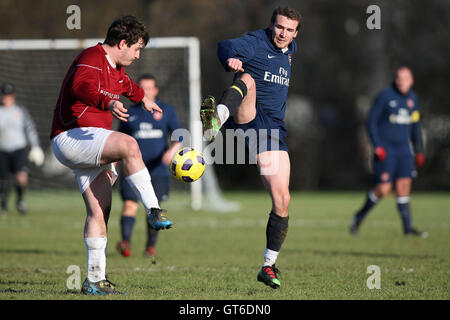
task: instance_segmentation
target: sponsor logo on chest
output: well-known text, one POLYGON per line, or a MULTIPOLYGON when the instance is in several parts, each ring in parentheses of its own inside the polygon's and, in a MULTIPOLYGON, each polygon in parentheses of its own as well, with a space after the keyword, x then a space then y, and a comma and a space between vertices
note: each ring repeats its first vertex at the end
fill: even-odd
POLYGON ((409 124, 413 121, 412 120, 411 116, 408 110, 404 108, 399 108, 398 110, 398 114, 392 113, 391 115, 390 113, 389 119, 390 123, 395 124, 409 124))
POLYGON ((160 129, 154 129, 152 123, 143 122, 139 124, 139 130, 136 131, 133 135, 135 139, 158 139, 163 137, 163 131, 160 129))
POLYGON ((269 71, 265 71, 264 76, 264 81, 265 81, 282 85, 289 87, 289 83, 288 70, 282 67, 280 67, 278 71, 278 74, 272 73, 269 71))

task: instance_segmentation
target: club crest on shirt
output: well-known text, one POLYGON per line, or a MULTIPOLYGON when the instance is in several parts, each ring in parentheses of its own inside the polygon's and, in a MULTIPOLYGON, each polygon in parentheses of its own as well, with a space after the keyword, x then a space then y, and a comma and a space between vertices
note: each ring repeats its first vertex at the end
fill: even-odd
POLYGON ((390 107, 394 108, 397 107, 398 104, 396 100, 390 100, 392 101, 388 101, 390 102, 388 103, 390 107))
POLYGON ((291 54, 288 54, 289 62, 290 66, 291 64, 292 58, 291 54))
POLYGON ((407 100, 407 104, 408 108, 413 108, 415 104, 413 99, 409 98, 407 100))

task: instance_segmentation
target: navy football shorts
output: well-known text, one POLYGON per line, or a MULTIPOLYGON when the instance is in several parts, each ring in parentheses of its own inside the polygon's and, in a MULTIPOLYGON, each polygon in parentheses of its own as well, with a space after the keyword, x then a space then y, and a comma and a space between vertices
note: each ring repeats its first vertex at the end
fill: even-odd
POLYGON ((396 179, 403 178, 415 178, 417 174, 414 162, 414 157, 411 155, 397 155, 393 154, 388 151, 386 159, 382 162, 375 158, 374 164, 375 178, 375 183, 388 182, 393 183, 396 179))
POLYGON ((9 176, 10 172, 14 174, 21 171, 28 172, 27 163, 27 154, 26 149, 21 149, 9 152, 0 151, 0 178, 5 179, 9 176))
MULTIPOLYGON (((169 192, 169 180, 170 176, 151 176, 151 181, 157 198, 159 202, 167 201, 169 192)), ((125 179, 124 175, 121 173, 120 184, 120 194, 123 201, 127 200, 131 200, 137 202, 138 202, 138 198, 129 184, 125 179)))
POLYGON ((272 118, 257 108, 256 117, 251 121, 244 124, 236 124, 231 116, 224 125, 225 130, 233 129, 235 131, 235 135, 245 142, 246 147, 249 152, 257 154, 267 151, 277 150, 288 151, 288 148, 286 143, 287 131, 286 124, 282 121, 272 118), (241 129, 244 131, 237 131, 235 130, 241 129))

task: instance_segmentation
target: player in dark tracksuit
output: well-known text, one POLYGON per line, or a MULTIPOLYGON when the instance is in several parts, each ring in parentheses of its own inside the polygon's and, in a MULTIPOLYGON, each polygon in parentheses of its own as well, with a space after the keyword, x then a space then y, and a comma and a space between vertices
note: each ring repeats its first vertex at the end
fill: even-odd
POLYGON ((389 193, 394 183, 397 195, 397 205, 402 220, 404 234, 426 236, 426 232, 419 232, 412 227, 409 200, 412 179, 417 175, 415 163, 420 167, 424 164, 424 150, 421 136, 419 107, 417 97, 411 88, 413 84, 413 76, 410 68, 402 67, 397 70, 396 79, 392 86, 385 89, 376 97, 367 119, 367 127, 374 150, 375 187, 368 193, 365 204, 356 214, 353 219, 350 230, 352 234, 356 234, 361 223, 371 208, 375 206, 379 199, 389 193))
POLYGON ((250 32, 239 38, 221 41, 218 46, 218 57, 227 72, 232 70, 235 74, 232 85, 226 89, 217 106, 213 97, 208 97, 203 100, 201 115, 205 140, 212 141, 218 133, 222 125, 228 129, 237 129, 235 135, 239 138, 238 130, 243 134, 251 159, 255 159, 262 180, 272 199, 272 209, 270 213, 266 230, 266 248, 264 252, 264 261, 256 279, 273 288, 280 287, 279 271, 275 266, 277 257, 287 233, 289 215, 288 208, 290 200, 289 185, 290 163, 286 141, 287 130, 284 121, 287 96, 291 74, 291 58, 296 48, 294 40, 298 33, 301 22, 301 16, 296 10, 288 7, 278 7, 273 12, 270 25, 267 29, 250 32))
MULTIPOLYGON (((127 122, 120 122, 119 131, 132 136, 136 139, 141 151, 142 157, 146 166, 149 171, 156 196, 159 202, 166 201, 169 194, 169 180, 170 176, 168 166, 173 151, 182 146, 180 142, 173 142, 169 147, 170 134, 181 127, 174 107, 163 102, 156 98, 159 91, 155 77, 150 74, 145 74, 140 77, 139 84, 143 89, 146 96, 157 104, 163 112, 158 112, 150 113, 145 110, 140 103, 134 105, 128 108, 129 117, 127 122)), ((122 214, 120 222, 121 229, 122 241, 117 244, 118 251, 124 256, 129 256, 131 252, 131 247, 130 243, 136 215, 138 208, 138 199, 123 175, 121 175, 120 186, 120 191, 121 197, 124 202, 122 214)), ((147 256, 154 257, 158 231, 154 229, 147 223, 147 240, 145 253, 147 256)))

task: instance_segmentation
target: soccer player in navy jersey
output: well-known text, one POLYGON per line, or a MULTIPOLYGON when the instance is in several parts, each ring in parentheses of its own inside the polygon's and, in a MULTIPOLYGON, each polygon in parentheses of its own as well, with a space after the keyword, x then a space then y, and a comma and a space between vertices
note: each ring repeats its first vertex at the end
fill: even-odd
POLYGON ((375 185, 368 193, 364 204, 355 215, 350 226, 350 233, 356 235, 363 220, 380 199, 388 194, 394 186, 397 196, 397 205, 403 226, 404 235, 410 235, 426 237, 428 233, 419 231, 411 226, 410 195, 412 180, 417 175, 415 163, 419 167, 423 166, 425 161, 423 144, 421 136, 419 107, 417 97, 412 88, 414 80, 411 70, 407 67, 400 67, 396 72, 396 77, 393 84, 379 93, 376 97, 367 119, 367 127, 374 150, 374 157, 375 185))
POLYGON ((246 33, 243 37, 221 41, 218 45, 218 57, 226 71, 235 72, 233 83, 224 92, 216 107, 215 98, 210 96, 204 99, 201 108, 201 118, 203 126, 204 140, 213 141, 222 126, 244 133, 244 137, 251 159, 255 158, 263 183, 272 198, 272 204, 266 230, 266 248, 264 252, 264 261, 256 279, 275 289, 280 286, 279 271, 275 266, 276 259, 287 234, 288 228, 290 195, 289 191, 290 163, 286 141, 287 130, 284 120, 287 96, 291 74, 291 58, 296 49, 295 39, 301 24, 301 16, 297 10, 287 7, 278 7, 273 11, 269 28, 246 33))
MULTIPOLYGON (((138 144, 145 164, 150 173, 155 193, 160 203, 168 199, 169 191, 169 166, 173 153, 182 147, 179 141, 172 142, 169 147, 170 134, 181 127, 174 107, 161 101, 157 98, 159 91, 155 77, 150 74, 144 74, 139 79, 138 84, 144 91, 145 96, 151 101, 155 102, 163 112, 158 112, 150 113, 144 109, 141 103, 135 104, 128 108, 129 117, 127 122, 120 122, 119 131, 134 137, 138 144)), ((120 192, 123 203, 123 208, 120 222, 122 239, 117 245, 117 249, 123 256, 128 257, 131 253, 131 238, 136 216, 138 209, 138 198, 121 174, 120 187, 120 192)), ((147 239, 145 255, 154 258, 155 254, 155 247, 159 231, 152 228, 151 224, 147 223, 147 239)))

